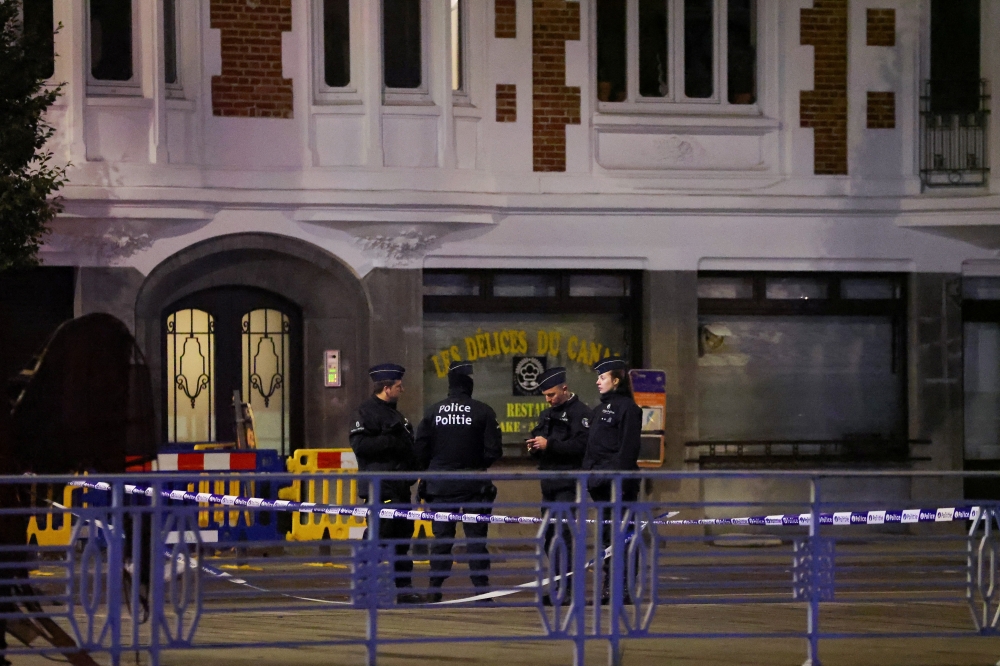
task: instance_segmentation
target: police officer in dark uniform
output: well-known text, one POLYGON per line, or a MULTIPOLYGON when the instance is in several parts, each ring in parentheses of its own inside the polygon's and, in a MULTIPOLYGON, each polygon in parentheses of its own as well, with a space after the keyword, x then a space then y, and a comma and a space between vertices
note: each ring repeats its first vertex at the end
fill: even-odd
MULTIPOLYGON (((419 468, 432 471, 485 470, 503 456, 501 432, 494 410, 484 403, 472 399, 473 385, 472 363, 457 361, 450 365, 448 375, 449 390, 447 398, 431 406, 418 426, 415 449, 419 468)), ((423 494, 428 501, 436 504, 435 511, 489 514, 490 505, 496 496, 496 487, 488 480, 444 480, 427 480, 423 494)), ((435 540, 431 548, 430 602, 441 601, 440 589, 453 565, 451 556, 457 523, 434 521, 432 527, 435 540)), ((489 523, 463 523, 472 582, 476 587, 485 588, 489 585, 488 571, 490 566, 486 541, 489 523)))
MULTIPOLYGON (((388 363, 370 367, 369 374, 374 383, 373 394, 358 407, 349 441, 357 458, 359 471, 388 472, 410 471, 415 469, 414 443, 411 423, 397 410, 396 404, 403 390, 402 380, 405 370, 402 366, 388 363)), ((397 590, 397 603, 423 603, 423 596, 411 592, 413 563, 408 553, 414 525, 407 519, 379 519, 379 540, 394 540, 394 579, 397 590)), ((397 508, 392 505, 409 505, 411 501, 411 486, 415 482, 404 478, 381 481, 379 498, 385 508, 397 508)), ((368 484, 359 484, 359 496, 364 500, 369 499, 368 484)))
MULTIPOLYGON (((547 369, 538 379, 539 388, 549 407, 541 413, 538 424, 531 432, 532 437, 526 440, 529 454, 539 462, 538 470, 580 470, 589 435, 590 408, 570 391, 566 383, 566 370, 563 366, 547 369)), ((544 503, 562 502, 571 503, 576 501, 576 482, 571 478, 541 479, 542 498, 544 503)), ((562 528, 563 540, 568 550, 568 561, 572 570, 572 536, 569 526, 564 524, 562 528)), ((545 549, 547 554, 555 532, 555 526, 550 523, 545 532, 545 549)), ((549 594, 543 596, 544 605, 550 605, 549 594)), ((565 573, 556 569, 557 574, 565 573)))
MULTIPOLYGON (((595 362, 593 368, 598 373, 597 386, 602 400, 594 409, 591 417, 587 447, 582 467, 587 470, 626 471, 639 469, 637 464, 641 439, 642 409, 633 401, 626 363, 618 358, 608 358, 595 362)), ((612 494, 612 481, 608 479, 590 478, 588 482, 588 489, 592 499, 597 502, 610 502, 612 494)), ((623 481, 621 501, 633 502, 638 498, 639 480, 635 478, 627 478, 623 481)), ((603 511, 602 543, 605 549, 611 544, 611 510, 603 511)), ((608 574, 611 559, 604 559, 605 575, 601 603, 608 603, 610 582, 608 574)))

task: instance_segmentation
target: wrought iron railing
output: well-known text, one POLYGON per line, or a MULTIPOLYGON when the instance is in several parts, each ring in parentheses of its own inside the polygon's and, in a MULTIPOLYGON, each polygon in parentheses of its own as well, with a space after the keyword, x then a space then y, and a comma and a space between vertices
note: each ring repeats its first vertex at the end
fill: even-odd
POLYGON ((989 93, 986 79, 977 81, 925 80, 920 100, 920 174, 923 187, 985 186, 989 175, 988 144, 989 93))

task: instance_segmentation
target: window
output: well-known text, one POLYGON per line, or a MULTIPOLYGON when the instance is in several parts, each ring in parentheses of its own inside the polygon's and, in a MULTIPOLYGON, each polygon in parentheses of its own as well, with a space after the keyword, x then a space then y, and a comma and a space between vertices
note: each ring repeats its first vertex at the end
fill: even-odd
POLYGON ((349 0, 323 0, 323 81, 329 88, 342 88, 348 86, 351 82, 350 60, 350 23, 349 0))
POLYGON ((537 375, 549 367, 566 366, 569 386, 589 406, 599 402, 591 366, 596 360, 617 355, 626 359, 635 367, 642 354, 642 276, 637 272, 529 270, 423 270, 424 354, 423 380, 425 401, 429 404, 441 399, 447 391, 446 373, 450 363, 457 360, 474 362, 476 397, 494 408, 501 426, 506 457, 525 457, 523 441, 546 405, 537 387, 537 375))
POLYGON ((450 26, 451 30, 451 56, 452 78, 452 89, 454 93, 462 94, 467 92, 465 78, 466 69, 465 64, 465 18, 466 12, 464 0, 451 0, 450 26))
POLYGON ((105 94, 138 94, 138 69, 133 56, 137 51, 135 40, 134 18, 132 0, 89 0, 89 31, 90 49, 89 86, 105 94))
POLYGON ((825 456, 847 460, 905 460, 910 455, 907 422, 906 347, 907 318, 904 275, 885 273, 752 273, 700 272, 698 278, 698 384, 699 442, 689 443, 698 447, 702 464, 753 464, 765 461, 784 465, 825 456), (747 457, 738 462, 732 454, 733 447, 747 457))
POLYGON ((597 95, 599 103, 608 103, 607 110, 669 102, 706 103, 729 105, 750 105, 756 102, 757 45, 756 40, 756 0, 597 0, 597 95))
POLYGON ((931 112, 939 114, 972 114, 980 109, 980 0, 933 0, 931 4, 931 21, 930 26, 931 112))
POLYGON ((347 104, 361 104, 357 83, 361 80, 360 65, 363 61, 359 49, 360 43, 357 32, 362 27, 361 8, 364 0, 314 0, 311 5, 313 10, 314 68, 314 82, 315 98, 318 103, 347 104))
POLYGON ((386 102, 404 102, 427 97, 427 78, 425 70, 426 58, 426 44, 423 38, 427 13, 422 0, 383 0, 383 79, 386 102))
POLYGON ((422 65, 421 14, 420 0, 383 0, 384 14, 384 83, 386 88, 417 89, 423 84, 422 65))
POLYGON ((43 75, 47 78, 54 74, 54 34, 53 11, 53 0, 23 0, 22 8, 23 14, 23 28, 25 36, 34 42, 45 55, 45 61, 43 75))
POLYGON ((177 0, 163 0, 163 35, 164 57, 164 80, 167 85, 167 96, 172 97, 183 97, 178 66, 178 23, 177 0))

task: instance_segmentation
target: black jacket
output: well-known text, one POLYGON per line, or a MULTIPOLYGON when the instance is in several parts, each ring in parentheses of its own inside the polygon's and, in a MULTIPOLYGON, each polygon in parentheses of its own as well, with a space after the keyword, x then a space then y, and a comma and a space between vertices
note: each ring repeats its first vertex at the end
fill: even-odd
MULTIPOLYGON (((557 407, 549 407, 541 413, 538 424, 531 432, 532 437, 545 437, 547 444, 545 450, 532 450, 529 454, 539 462, 538 470, 577 470, 581 469, 589 435, 590 408, 574 394, 567 401, 557 407)), ((576 482, 572 479, 542 479, 541 484, 543 492, 555 492, 561 490, 573 490, 576 482)))
MULTIPOLYGON (((415 448, 418 468, 434 471, 484 470, 502 457, 502 435, 494 410, 484 403, 473 399, 469 393, 459 388, 452 388, 447 398, 429 407, 417 429, 415 448)), ((476 499, 493 488, 489 481, 432 480, 427 482, 426 494, 433 499, 476 499)))
MULTIPOLYGON (((586 452, 583 463, 583 470, 638 470, 637 462, 640 449, 642 416, 642 411, 631 397, 615 392, 609 392, 601 395, 601 401, 594 409, 592 413, 586 452)), ((611 482, 591 479, 588 485, 591 491, 600 486, 606 486, 611 482)), ((630 481, 629 486, 638 484, 630 481)))
MULTIPOLYGON (((385 472, 411 471, 416 468, 412 427, 408 420, 391 404, 373 396, 363 402, 357 410, 349 439, 351 447, 356 455, 360 471, 385 472)), ((410 501, 410 486, 415 482, 411 480, 387 480, 382 483, 381 500, 410 501)), ((368 492, 367 483, 359 483, 359 497, 367 500, 368 492)))

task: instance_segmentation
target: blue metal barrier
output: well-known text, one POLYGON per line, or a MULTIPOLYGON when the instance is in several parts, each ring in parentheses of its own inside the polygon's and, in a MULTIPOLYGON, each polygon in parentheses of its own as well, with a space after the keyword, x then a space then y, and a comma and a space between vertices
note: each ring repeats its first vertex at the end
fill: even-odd
MULTIPOLYGON (((611 664, 629 663, 629 653, 667 655, 685 644, 674 639, 802 640, 808 662, 817 666, 824 641, 999 636, 1000 509, 993 503, 946 502, 870 503, 824 499, 823 487, 836 477, 839 489, 852 480, 916 475, 773 473, 633 473, 654 486, 663 481, 758 479, 789 489, 783 501, 621 502, 623 475, 610 475, 611 501, 593 501, 586 492, 589 474, 552 474, 576 479, 578 500, 540 506, 505 494, 506 481, 538 481, 539 473, 497 471, 488 474, 502 489, 496 502, 429 503, 435 527, 460 522, 466 526, 488 524, 489 587, 476 587, 485 571, 469 567, 485 557, 464 534, 431 542, 457 546, 450 556, 437 547, 428 555, 433 571, 417 566, 409 592, 444 595, 440 601, 406 605, 398 603, 396 582, 411 574, 395 565, 408 557, 394 548, 410 539, 379 540, 380 521, 429 517, 416 505, 382 505, 375 482, 370 506, 317 507, 270 497, 190 492, 200 481, 239 481, 240 490, 287 485, 296 477, 285 473, 168 473, 101 478, 94 492, 108 492, 109 505, 78 508, 76 538, 84 526, 103 535, 57 547, 0 546, 0 592, 18 608, 0 606, 0 617, 21 627, 51 620, 77 645, 10 647, 6 655, 70 653, 80 649, 118 662, 125 652, 142 651, 157 665, 166 651, 198 649, 178 661, 196 665, 207 650, 252 649, 264 651, 326 645, 347 663, 376 663, 380 652, 405 644, 412 650, 429 650, 434 643, 483 644, 499 660, 496 644, 533 643, 539 663, 582 663, 602 645, 611 664), (366 540, 292 544, 272 532, 233 531, 213 544, 203 541, 200 503, 215 503, 227 512, 275 513, 283 510, 368 513, 366 540), (441 588, 429 583, 452 558, 456 565, 441 588), (233 629, 250 624, 261 627, 256 635, 233 629), (10 562, 22 555, 36 558, 30 565, 10 562)), ((56 477, 0 477, 0 484, 65 483, 72 479, 56 477)), ((0 519, 30 514, 32 508, 1 507, 0 519)), ((428 474, 427 478, 458 479, 488 475, 428 474)), ((401 476, 357 474, 370 481, 401 476)))

